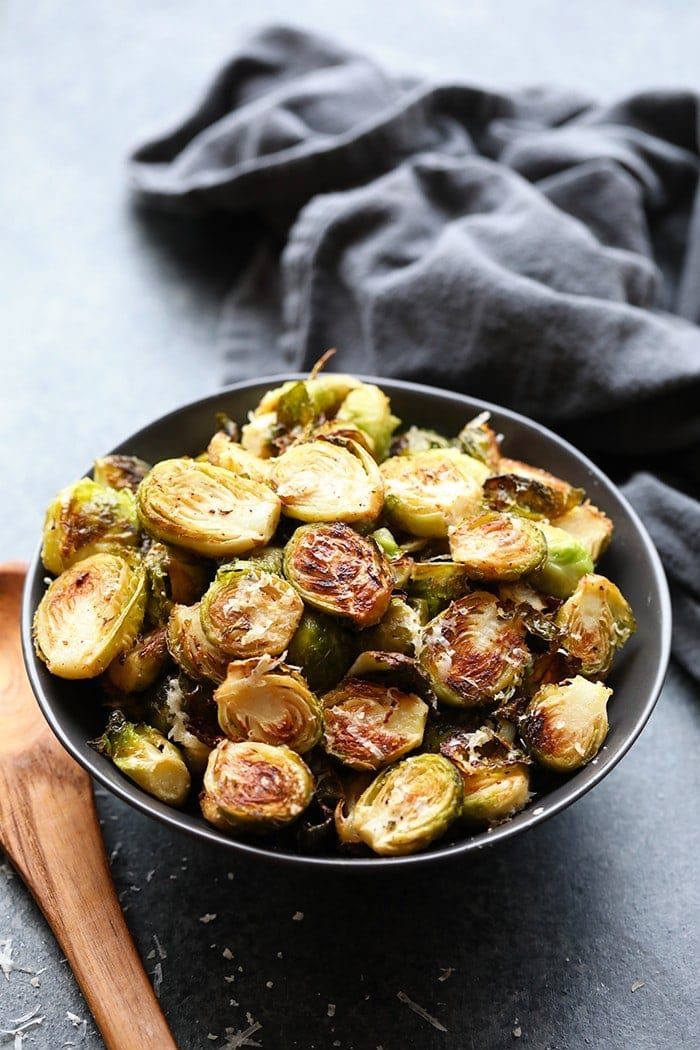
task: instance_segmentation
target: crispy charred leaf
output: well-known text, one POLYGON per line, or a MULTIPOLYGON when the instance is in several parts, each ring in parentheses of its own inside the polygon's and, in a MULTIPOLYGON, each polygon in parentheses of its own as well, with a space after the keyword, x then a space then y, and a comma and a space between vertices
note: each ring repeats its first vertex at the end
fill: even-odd
POLYGON ((530 798, 530 776, 528 761, 522 753, 504 741, 503 737, 486 725, 474 731, 456 733, 441 742, 440 753, 454 763, 462 778, 464 791, 462 817, 471 824, 492 826, 512 816, 526 805, 530 798))
POLYGON ((135 456, 113 454, 95 459, 93 467, 93 478, 96 483, 119 490, 126 488, 134 492, 151 468, 147 462, 135 456))
POLYGON ((520 724, 520 735, 529 752, 539 764, 555 772, 567 773, 582 767, 595 757, 603 743, 608 732, 607 703, 612 691, 600 682, 592 682, 580 675, 562 682, 543 685, 533 697, 520 724))
POLYGON ((457 438, 457 446, 464 452, 485 463, 492 472, 497 471, 501 457, 500 452, 499 438, 488 422, 490 417, 489 412, 483 412, 467 423, 460 432, 457 438))
POLYGON ((361 536, 346 524, 338 522, 330 524, 310 524, 297 529, 286 547, 284 565, 286 576, 296 588, 304 601, 323 612, 347 618, 358 627, 366 627, 378 622, 388 609, 394 582, 388 560, 372 541, 361 536))

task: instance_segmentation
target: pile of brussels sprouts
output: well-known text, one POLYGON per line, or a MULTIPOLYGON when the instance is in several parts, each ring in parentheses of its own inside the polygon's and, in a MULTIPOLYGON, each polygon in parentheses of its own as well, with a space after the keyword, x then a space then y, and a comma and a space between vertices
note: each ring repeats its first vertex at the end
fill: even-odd
POLYGON ((402 430, 382 389, 347 376, 314 374, 267 392, 241 429, 224 416, 205 453, 149 464, 128 455, 97 459, 92 475, 60 491, 46 512, 43 565, 54 576, 34 616, 35 649, 52 673, 66 679, 99 678, 106 730, 93 744, 148 793, 174 806, 199 805, 206 821, 233 835, 273 834, 300 849, 402 855, 423 849, 441 836, 494 826, 523 809, 546 777, 574 772, 595 757, 607 734, 608 674, 616 651, 636 629, 632 611, 616 585, 594 569, 611 538, 612 523, 579 489, 535 466, 505 457, 485 414, 469 421, 454 439, 414 426, 402 430))

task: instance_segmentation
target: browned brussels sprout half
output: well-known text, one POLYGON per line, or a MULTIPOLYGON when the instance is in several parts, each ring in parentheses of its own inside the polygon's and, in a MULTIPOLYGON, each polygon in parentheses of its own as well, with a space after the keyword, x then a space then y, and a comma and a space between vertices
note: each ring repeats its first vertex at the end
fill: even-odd
POLYGON ((451 553, 454 559, 465 566, 470 577, 479 580, 514 580, 542 566, 547 554, 547 544, 543 532, 534 523, 518 515, 492 512, 487 512, 455 525, 450 531, 449 537, 451 553))
POLYGON ((197 602, 208 585, 211 571, 210 563, 181 548, 173 548, 159 542, 154 542, 143 555, 148 578, 147 618, 151 624, 158 626, 166 624, 172 608, 174 604, 191 605, 197 602))
POLYGON ((312 774, 300 756, 289 748, 254 741, 234 742, 224 739, 211 753, 205 774, 200 801, 202 812, 206 820, 225 831, 265 832, 274 830, 292 822, 307 808, 313 796, 314 783, 312 774))
POLYGON ((285 574, 294 585, 305 602, 327 613, 346 617, 359 627, 366 627, 378 622, 387 610, 393 589, 393 576, 387 559, 374 542, 361 536, 345 523, 303 525, 295 531, 285 550, 285 574))
POLYGON ((525 643, 525 628, 517 614, 509 614, 491 593, 476 591, 458 600, 429 623, 424 630, 419 659, 429 676, 436 695, 442 702, 456 706, 475 706, 494 703, 509 697, 521 680, 531 658, 525 643))
POLYGON ((454 763, 462 778, 464 791, 462 815, 469 823, 493 825, 505 820, 524 808, 530 798, 530 780, 529 767, 524 755, 507 746, 494 731, 485 726, 473 732, 457 732, 441 743, 439 752, 454 763))
POLYGON ((408 594, 413 598, 422 600, 426 602, 429 617, 433 617, 447 607, 452 601, 465 595, 470 589, 468 568, 458 562, 440 559, 434 561, 416 562, 412 564, 407 585, 408 594))
POLYGON ((363 649, 400 653, 411 656, 415 655, 418 642, 424 622, 418 610, 401 597, 396 596, 391 599, 388 609, 378 624, 363 631, 358 638, 363 649))
POLYGON ((134 492, 151 468, 149 464, 140 458, 133 456, 112 454, 96 459, 93 466, 93 475, 95 482, 118 490, 126 488, 134 492))
POLYGON ((349 676, 335 689, 322 698, 324 727, 323 748, 350 768, 358 770, 377 770, 395 761, 421 744, 429 708, 417 695, 403 692, 394 686, 349 676))
POLYGON ((151 795, 170 805, 180 806, 186 801, 190 788, 190 774, 178 749, 153 727, 142 723, 135 724, 126 720, 121 712, 115 711, 110 717, 104 734, 94 744, 97 750, 111 758, 118 769, 151 795))
POLYGON ((168 649, 173 659, 185 674, 198 681, 222 682, 225 678, 229 657, 209 641, 202 629, 199 602, 193 606, 176 605, 172 609, 168 620, 166 637, 168 649))
POLYGON ((43 531, 42 562, 48 571, 57 575, 77 562, 98 552, 132 548, 138 546, 140 533, 133 493, 128 488, 121 491, 101 485, 89 478, 84 478, 59 492, 47 509, 43 531))
POLYGON ((598 508, 587 501, 582 504, 574 507, 562 516, 555 519, 552 524, 573 536, 587 551, 594 563, 598 560, 609 544, 613 531, 612 521, 598 508))
POLYGON ((372 455, 356 441, 323 440, 304 442, 291 446, 273 462, 271 480, 281 502, 284 514, 297 520, 308 522, 328 522, 341 521, 368 525, 377 518, 382 508, 384 491, 381 475, 372 455))
POLYGON ((381 466, 385 489, 385 512, 392 526, 420 537, 446 537, 449 525, 478 511, 482 500, 482 485, 488 474, 488 468, 481 462, 452 448, 444 449, 432 449, 406 456, 394 456, 384 461, 381 466))
POLYGON ((312 690, 319 694, 327 691, 339 682, 351 664, 356 652, 356 635, 344 627, 341 621, 312 608, 305 608, 298 627, 288 646, 286 662, 301 669, 312 690))
POLYGON ((318 743, 322 729, 321 706, 301 675, 288 666, 276 662, 269 657, 233 661, 229 664, 226 679, 215 692, 220 727, 228 738, 235 741, 252 740, 275 745, 284 745, 301 754, 306 753, 318 743))
POLYGON ((271 464, 269 459, 265 459, 246 449, 239 443, 231 439, 222 431, 218 431, 212 438, 207 449, 207 458, 210 463, 217 466, 259 482, 268 482, 271 464))
POLYGON ((588 574, 581 578, 572 596, 565 601, 556 614, 555 625, 560 631, 559 646, 578 662, 582 674, 586 676, 605 676, 610 669, 616 650, 626 643, 637 627, 631 608, 615 584, 606 578, 597 574, 588 574))
POLYGON ((441 754, 420 754, 407 758, 381 773, 360 796, 352 810, 352 824, 355 835, 379 855, 407 855, 423 849, 442 836, 461 814, 463 798, 462 780, 455 766, 441 754))
POLYGON ((33 628, 37 653, 54 675, 69 679, 93 678, 102 673, 118 654, 131 646, 142 626, 146 599, 146 575, 142 563, 134 555, 130 559, 107 553, 97 553, 69 568, 50 584, 35 613, 33 628))
POLYGON ((272 490, 266 485, 212 464, 185 459, 172 459, 157 463, 141 484, 137 494, 138 511, 144 528, 161 541, 210 557, 224 557, 240 554, 267 544, 276 529, 280 512, 280 502, 272 490))
POLYGON ((113 686, 124 693, 141 692, 147 689, 157 681, 168 663, 169 655, 166 640, 166 627, 160 627, 138 637, 131 648, 120 653, 109 665, 106 672, 107 677, 113 686))
POLYGON ((499 474, 488 478, 484 484, 484 493, 487 501, 493 509, 502 511, 511 510, 537 517, 554 518, 560 516, 584 500, 584 492, 544 470, 502 456, 498 465, 499 474))
POLYGON ((600 682, 593 682, 581 676, 558 683, 543 685, 532 698, 520 726, 520 734, 526 746, 538 763, 556 772, 571 772, 585 765, 595 757, 603 743, 608 732, 607 703, 612 690, 600 682))
POLYGON ((266 653, 273 656, 279 655, 286 649, 298 626, 303 610, 303 603, 293 586, 280 576, 257 568, 244 560, 221 568, 200 603, 200 615, 203 631, 212 645, 230 656, 243 658, 261 656, 266 653))
POLYGON ((482 461, 494 472, 498 470, 501 457, 498 437, 489 424, 490 415, 485 411, 467 423, 457 437, 457 443, 461 450, 471 456, 482 461))

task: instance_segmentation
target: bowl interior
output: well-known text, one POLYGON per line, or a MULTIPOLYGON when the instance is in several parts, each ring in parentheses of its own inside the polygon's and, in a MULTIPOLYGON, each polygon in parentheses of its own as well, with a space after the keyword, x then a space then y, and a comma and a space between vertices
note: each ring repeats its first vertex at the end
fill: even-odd
MULTIPOLYGON (((415 864, 458 855, 508 837, 558 812, 592 787, 623 757, 647 721, 662 685, 668 661, 671 623, 668 591, 659 558, 640 520, 616 488, 595 466, 571 446, 541 426, 505 409, 471 398, 413 384, 367 378, 380 384, 391 398, 393 411, 407 424, 431 427, 446 435, 456 434, 468 419, 485 410, 490 411, 492 425, 503 437, 504 454, 540 466, 584 489, 591 501, 606 512, 616 525, 612 544, 598 565, 599 571, 613 579, 631 604, 637 619, 638 631, 618 655, 608 683, 615 690, 609 706, 610 732, 598 758, 572 776, 555 780, 551 790, 534 799, 524 811, 496 829, 437 844, 425 852, 401 858, 305 856, 264 842, 234 839, 211 827, 195 812, 179 812, 153 799, 122 776, 109 760, 96 753, 86 742, 102 731, 105 719, 94 682, 69 682, 51 676, 32 650, 31 619, 45 589, 45 573, 37 553, 29 568, 23 608, 23 637, 28 674, 44 715, 63 745, 96 779, 128 803, 170 825, 242 853, 289 862, 347 868, 415 864)), ((242 423, 264 392, 290 376, 277 376, 236 385, 170 413, 125 440, 115 451, 139 456, 151 462, 179 455, 199 453, 216 429, 215 413, 222 411, 242 423)))

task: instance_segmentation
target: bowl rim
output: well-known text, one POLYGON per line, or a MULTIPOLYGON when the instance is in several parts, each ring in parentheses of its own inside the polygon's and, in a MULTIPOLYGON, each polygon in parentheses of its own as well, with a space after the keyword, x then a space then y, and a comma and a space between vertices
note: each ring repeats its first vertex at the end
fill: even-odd
MULTIPOLYGON (((439 839, 432 849, 403 856, 328 856, 272 850, 251 840, 227 836, 206 822, 153 799, 126 778, 114 781, 102 771, 99 754, 85 755, 73 743, 44 692, 32 638, 33 609, 30 598, 38 576, 45 573, 40 558, 41 542, 29 563, 23 594, 21 617, 22 650, 28 678, 42 714, 62 746, 101 785, 135 809, 180 832, 249 857, 274 863, 327 868, 349 872, 419 866, 458 858, 500 842, 542 823, 577 801, 603 779, 629 751, 646 725, 658 700, 667 673, 671 650, 672 619, 670 595, 661 559, 642 520, 616 484, 581 451, 544 425, 518 412, 480 398, 428 385, 397 379, 352 373, 353 378, 388 389, 462 403, 469 411, 488 412, 535 431, 581 463, 607 491, 611 490, 636 530, 647 557, 658 596, 660 658, 643 707, 632 728, 616 748, 591 771, 591 763, 581 768, 589 773, 575 786, 574 776, 561 785, 571 789, 551 804, 545 795, 542 804, 527 809, 494 828, 473 833, 466 838, 440 846, 439 839)), ((162 426, 188 412, 216 404, 232 394, 257 388, 267 390, 291 380, 308 379, 308 373, 283 372, 247 379, 227 385, 159 415, 117 445, 112 452, 123 452, 126 445, 136 445, 155 426, 162 426)))

